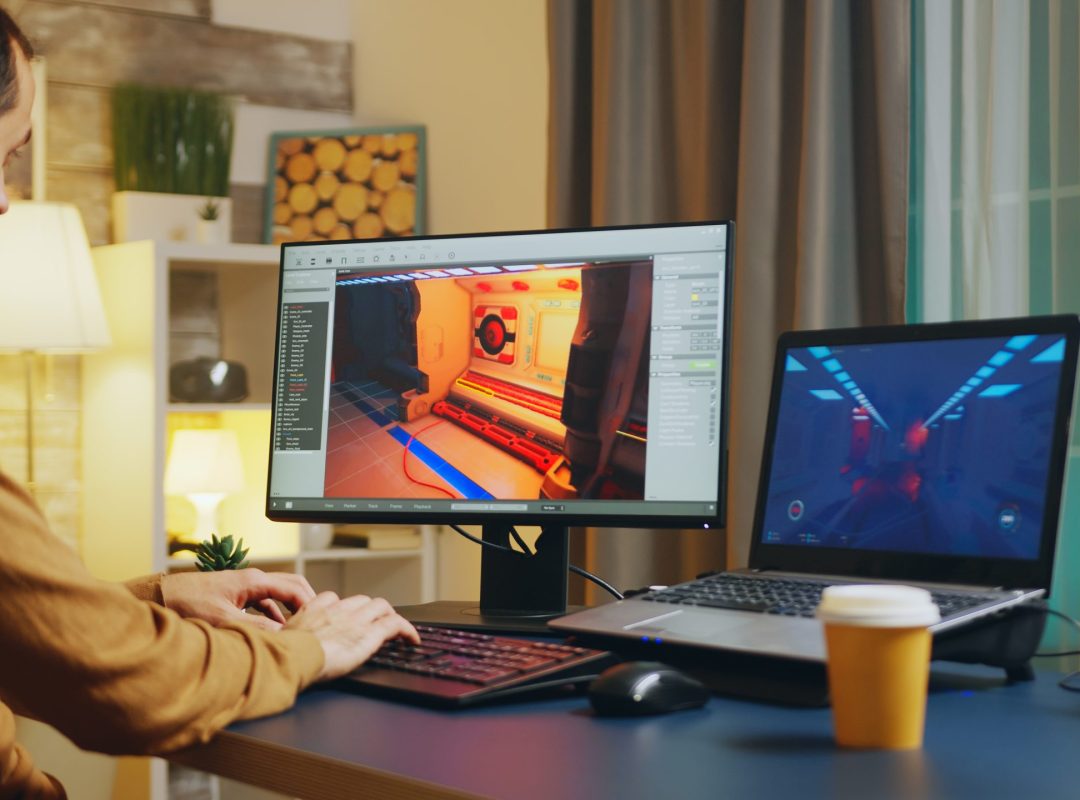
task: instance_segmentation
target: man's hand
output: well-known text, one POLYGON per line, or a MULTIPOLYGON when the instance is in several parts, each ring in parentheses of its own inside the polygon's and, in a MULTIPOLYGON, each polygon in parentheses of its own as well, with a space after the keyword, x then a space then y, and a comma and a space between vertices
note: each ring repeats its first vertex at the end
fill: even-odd
POLYGON ((279 630, 285 622, 285 617, 275 601, 279 601, 293 611, 298 610, 317 596, 305 577, 287 573, 266 573, 257 568, 212 572, 181 572, 165 575, 160 583, 165 606, 178 612, 181 616, 198 618, 215 625, 230 622, 241 621, 268 630, 279 630), (244 613, 244 608, 253 607, 263 612, 266 616, 244 613))
POLYGON ((414 627, 396 612, 385 599, 358 595, 341 599, 334 592, 322 592, 313 600, 302 607, 285 625, 286 629, 307 630, 318 638, 324 650, 325 660, 323 670, 316 680, 327 680, 345 675, 365 662, 387 641, 403 637, 417 645, 421 640, 414 627))

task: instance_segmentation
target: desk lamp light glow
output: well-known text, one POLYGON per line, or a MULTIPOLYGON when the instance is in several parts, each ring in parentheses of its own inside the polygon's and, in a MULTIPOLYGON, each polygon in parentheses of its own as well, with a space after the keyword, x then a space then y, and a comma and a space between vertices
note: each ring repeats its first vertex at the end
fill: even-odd
POLYGON ((193 536, 196 541, 208 540, 216 528, 218 507, 225 497, 244 488, 244 475, 238 441, 234 431, 223 429, 183 429, 175 431, 165 474, 165 490, 167 494, 187 496, 197 511, 197 523, 193 536))

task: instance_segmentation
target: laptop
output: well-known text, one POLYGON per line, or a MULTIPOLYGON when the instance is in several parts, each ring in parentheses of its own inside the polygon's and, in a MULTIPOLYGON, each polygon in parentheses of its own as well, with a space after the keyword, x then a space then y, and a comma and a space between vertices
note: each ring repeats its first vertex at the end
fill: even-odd
POLYGON ((821 663, 825 658, 822 630, 812 614, 822 587, 834 583, 894 582, 929 588, 942 610, 942 620, 930 629, 936 635, 1045 596, 1050 587, 1074 393, 1080 320, 1075 314, 1013 319, 791 332, 778 339, 748 569, 713 575, 562 617, 549 623, 554 629, 595 639, 662 643, 821 663))

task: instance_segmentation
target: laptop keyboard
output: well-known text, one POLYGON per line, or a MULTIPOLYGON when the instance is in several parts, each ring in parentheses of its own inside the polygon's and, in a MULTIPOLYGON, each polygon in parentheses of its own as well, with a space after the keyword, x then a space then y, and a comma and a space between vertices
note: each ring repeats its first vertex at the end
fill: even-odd
MULTIPOLYGON (((639 599, 657 602, 804 617, 813 617, 823 590, 831 582, 745 576, 723 573, 643 594, 639 599)), ((932 599, 938 605, 942 619, 1002 598, 1000 594, 966 592, 962 593, 931 591, 932 599)))

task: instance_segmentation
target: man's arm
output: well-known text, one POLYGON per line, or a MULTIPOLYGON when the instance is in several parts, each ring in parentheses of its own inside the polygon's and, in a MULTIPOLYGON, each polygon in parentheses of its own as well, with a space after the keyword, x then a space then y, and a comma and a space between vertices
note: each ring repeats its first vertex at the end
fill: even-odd
POLYGON ((0 694, 17 712, 48 722, 84 748, 113 753, 146 753, 166 751, 204 740, 234 720, 275 713, 291 706, 297 693, 318 677, 324 666, 323 646, 315 635, 301 629, 267 633, 239 622, 216 628, 201 621, 187 621, 162 606, 139 601, 125 588, 94 579, 65 545, 49 533, 39 512, 22 490, 0 474, 0 588, 5 600, 5 612, 0 615, 0 641, 4 642, 5 657, 0 660, 0 694))
POLYGON ((0 800, 8 800, 14 798, 30 800, 65 800, 66 793, 57 780, 36 768, 28 754, 15 740, 15 726, 14 719, 9 710, 0 703, 0 800))
POLYGON ((183 617, 201 619, 216 626, 229 622, 245 622, 267 630, 279 630, 286 620, 278 605, 279 601, 293 613, 315 597, 315 593, 306 578, 300 575, 280 572, 267 573, 255 568, 211 572, 187 571, 154 574, 129 581, 123 585, 137 598, 170 608, 183 617), (247 608, 258 610, 260 614, 245 614, 247 608))
POLYGON ((161 587, 163 572, 138 578, 125 582, 125 587, 138 599, 164 605, 161 587))

